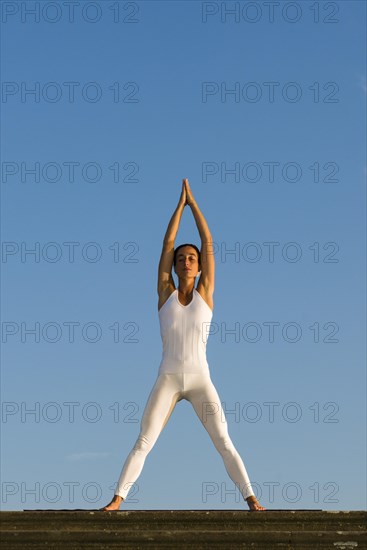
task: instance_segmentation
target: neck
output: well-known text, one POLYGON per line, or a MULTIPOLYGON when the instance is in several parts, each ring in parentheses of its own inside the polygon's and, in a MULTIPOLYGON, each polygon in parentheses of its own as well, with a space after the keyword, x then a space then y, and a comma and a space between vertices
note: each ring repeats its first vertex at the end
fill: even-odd
POLYGON ((189 295, 193 292, 194 286, 194 282, 193 282, 181 280, 179 282, 178 291, 184 295, 189 295))

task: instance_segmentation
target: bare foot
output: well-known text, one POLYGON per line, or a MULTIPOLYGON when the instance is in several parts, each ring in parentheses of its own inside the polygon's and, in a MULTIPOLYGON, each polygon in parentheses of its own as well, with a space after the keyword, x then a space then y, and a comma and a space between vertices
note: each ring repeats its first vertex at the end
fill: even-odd
POLYGON ((260 505, 255 496, 254 495, 249 497, 246 500, 249 506, 251 512, 252 511, 257 511, 266 510, 266 508, 260 505))
POLYGON ((114 495, 114 496, 110 503, 104 507, 99 509, 101 511, 108 511, 119 510, 120 506, 121 503, 123 499, 118 495, 114 495))

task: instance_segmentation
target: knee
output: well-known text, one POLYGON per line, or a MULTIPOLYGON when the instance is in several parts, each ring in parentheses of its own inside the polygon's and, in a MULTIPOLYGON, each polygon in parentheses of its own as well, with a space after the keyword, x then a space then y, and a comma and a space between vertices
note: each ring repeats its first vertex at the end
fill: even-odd
POLYGON ((144 454, 148 454, 151 449, 152 449, 153 445, 153 444, 152 440, 148 437, 143 435, 139 435, 138 439, 137 439, 133 449, 134 452, 138 452, 144 454))
POLYGON ((228 434, 224 434, 218 437, 217 437, 215 441, 215 445, 220 454, 223 455, 228 453, 233 454, 235 450, 231 439, 228 434))

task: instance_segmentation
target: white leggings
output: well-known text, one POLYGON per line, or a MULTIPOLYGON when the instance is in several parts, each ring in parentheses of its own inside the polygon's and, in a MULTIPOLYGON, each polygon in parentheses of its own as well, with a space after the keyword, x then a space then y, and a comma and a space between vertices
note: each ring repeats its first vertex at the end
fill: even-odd
POLYGON ((133 448, 127 457, 121 472, 115 493, 125 499, 132 485, 140 475, 147 455, 153 447, 170 416, 177 402, 183 399, 190 401, 218 451, 221 455, 229 476, 239 489, 244 499, 254 494, 244 463, 229 437, 227 423, 217 391, 210 377, 210 373, 163 373, 158 375, 147 401, 141 422, 140 433, 133 448))

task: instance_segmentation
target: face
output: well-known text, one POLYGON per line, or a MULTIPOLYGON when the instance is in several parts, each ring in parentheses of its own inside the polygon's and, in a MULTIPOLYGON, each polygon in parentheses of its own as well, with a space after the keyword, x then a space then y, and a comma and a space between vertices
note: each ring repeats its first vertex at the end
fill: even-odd
POLYGON ((178 277, 184 279, 195 278, 200 270, 200 267, 198 261, 198 256, 197 252, 192 246, 186 246, 179 249, 177 256, 176 263, 174 270, 178 277))

